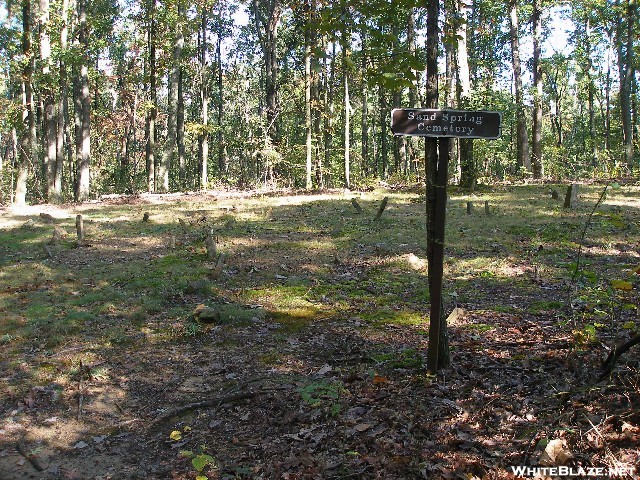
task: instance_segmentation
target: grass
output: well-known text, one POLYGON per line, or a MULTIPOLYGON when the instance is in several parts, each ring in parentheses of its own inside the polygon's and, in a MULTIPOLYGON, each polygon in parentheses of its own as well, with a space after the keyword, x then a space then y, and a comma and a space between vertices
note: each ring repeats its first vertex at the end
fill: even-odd
MULTIPOLYGON (((358 317, 374 327, 401 325, 424 329, 428 319, 424 214, 425 206, 419 192, 408 191, 369 191, 358 196, 365 213, 359 216, 349 203, 353 195, 336 194, 248 197, 213 202, 199 200, 157 204, 109 205, 67 209, 56 224, 73 233, 76 212, 84 215, 90 246, 76 248, 71 236, 55 247, 53 259, 46 256, 43 249, 54 226, 41 223, 37 214, 14 216, 0 231, 0 306, 1 324, 0 349, 11 357, 22 348, 43 342, 53 350, 64 344, 88 342, 93 345, 132 347, 141 338, 183 339, 201 336, 202 332, 187 322, 196 304, 220 304, 234 324, 247 324, 255 317, 279 325, 283 334, 294 333, 322 320, 358 317), (222 273, 212 276, 203 241, 207 229, 213 229, 226 260, 222 273), (390 198, 388 207, 379 223, 372 220, 383 196, 390 198), (171 234, 178 240, 175 250, 167 247, 171 234), (197 280, 207 287, 188 289, 197 280), (142 222, 144 212, 150 212, 150 222, 142 222), (185 221, 187 232, 178 223, 179 217, 185 221)), ((448 307, 457 304, 478 312, 548 314, 562 309, 566 303, 557 290, 540 290, 539 284, 559 285, 571 279, 582 229, 602 187, 581 186, 581 206, 567 211, 549 195, 550 186, 523 186, 498 186, 471 196, 452 188, 447 212, 445 292, 448 307), (466 214, 466 201, 478 204, 472 215, 466 214), (491 216, 484 215, 484 200, 490 202, 491 216)), ((613 297, 609 280, 628 278, 638 262, 632 244, 639 234, 640 188, 624 187, 611 193, 597 211, 586 237, 576 298, 584 302, 587 320, 596 306, 620 302, 621 326, 638 305, 636 290, 613 297)), ((479 321, 466 327, 482 334, 492 328, 490 322, 479 321)), ((266 353, 264 363, 278 362, 278 356, 266 353)))

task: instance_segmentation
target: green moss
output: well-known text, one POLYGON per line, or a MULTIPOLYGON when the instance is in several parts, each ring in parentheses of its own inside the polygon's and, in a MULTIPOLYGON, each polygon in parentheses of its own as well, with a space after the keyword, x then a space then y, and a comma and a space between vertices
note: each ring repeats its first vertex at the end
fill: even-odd
POLYGON ((532 303, 531 303, 527 310, 529 312, 535 314, 544 313, 546 312, 558 310, 564 307, 564 303, 559 301, 537 301, 532 303))

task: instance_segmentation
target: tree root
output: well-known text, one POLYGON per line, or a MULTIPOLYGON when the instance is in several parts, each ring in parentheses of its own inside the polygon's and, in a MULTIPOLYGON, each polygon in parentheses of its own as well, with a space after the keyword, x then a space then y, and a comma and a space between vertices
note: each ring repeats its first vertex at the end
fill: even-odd
POLYGON ((251 391, 225 395, 202 401, 196 402, 178 407, 158 417, 149 423, 148 428, 150 429, 155 427, 159 424, 167 421, 172 418, 193 410, 204 408, 218 407, 226 403, 230 403, 252 398, 256 396, 258 392, 251 391))
POLYGON ((598 381, 602 380, 609 376, 612 372, 618 359, 625 353, 629 350, 634 346, 640 343, 640 333, 623 344, 618 346, 614 346, 607 358, 602 365, 602 372, 599 377, 598 381))

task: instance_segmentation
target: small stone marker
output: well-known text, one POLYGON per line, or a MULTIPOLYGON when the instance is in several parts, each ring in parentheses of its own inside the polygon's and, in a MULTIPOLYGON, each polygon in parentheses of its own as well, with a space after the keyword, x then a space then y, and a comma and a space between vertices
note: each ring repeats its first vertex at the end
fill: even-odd
POLYGON ((566 193, 563 207, 570 209, 576 208, 578 203, 578 184, 572 184, 567 187, 567 191, 566 193))

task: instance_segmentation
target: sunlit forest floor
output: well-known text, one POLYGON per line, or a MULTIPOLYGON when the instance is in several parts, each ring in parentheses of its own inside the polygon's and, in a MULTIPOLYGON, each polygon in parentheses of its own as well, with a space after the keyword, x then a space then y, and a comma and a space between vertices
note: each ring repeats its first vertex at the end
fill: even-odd
POLYGON ((365 192, 226 192, 105 198, 81 205, 0 207, 0 479, 312 479, 515 478, 510 467, 529 465, 640 469, 640 345, 619 359, 612 373, 599 380, 602 362, 612 348, 639 333, 640 187, 612 185, 594 212, 604 185, 581 186, 578 207, 563 209, 564 185, 517 185, 482 189, 471 196, 452 190, 448 204, 445 270, 445 299, 449 321, 452 367, 431 378, 425 372, 429 306, 426 275, 425 198, 419 187, 365 192), (76 215, 82 215, 86 239, 76 240, 76 215), (379 221, 373 219, 384 196, 390 200, 379 221), (215 242, 216 252, 204 245, 209 235, 215 242), (356 198, 364 212, 357 213, 350 199, 356 198))

